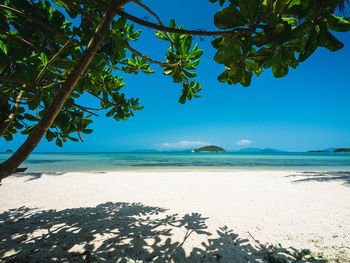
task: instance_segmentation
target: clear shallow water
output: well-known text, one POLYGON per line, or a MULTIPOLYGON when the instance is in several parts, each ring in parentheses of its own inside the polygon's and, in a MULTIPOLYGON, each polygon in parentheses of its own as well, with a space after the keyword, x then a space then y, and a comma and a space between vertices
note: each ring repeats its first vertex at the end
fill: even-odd
MULTIPOLYGON (((285 170, 306 170, 310 171, 329 170, 335 170, 350 171, 350 153, 33 153, 28 160, 25 161, 21 167, 28 167, 28 172, 57 172, 80 171, 107 171, 130 170, 140 171, 189 170, 285 170)), ((0 162, 9 157, 9 154, 0 154, 0 162)))

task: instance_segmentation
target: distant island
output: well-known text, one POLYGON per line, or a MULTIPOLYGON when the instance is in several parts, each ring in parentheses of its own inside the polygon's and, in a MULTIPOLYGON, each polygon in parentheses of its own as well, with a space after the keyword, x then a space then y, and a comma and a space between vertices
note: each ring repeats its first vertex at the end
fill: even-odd
POLYGON ((307 152, 350 152, 350 148, 327 148, 329 149, 321 150, 310 150, 307 152))
POLYGON ((13 153, 13 151, 9 149, 4 152, 6 153, 13 153))
POLYGON ((350 148, 337 148, 336 150, 335 148, 333 152, 350 152, 350 148))
POLYGON ((206 146, 198 148, 193 150, 193 152, 226 152, 223 148, 213 145, 208 145, 210 146, 206 146))

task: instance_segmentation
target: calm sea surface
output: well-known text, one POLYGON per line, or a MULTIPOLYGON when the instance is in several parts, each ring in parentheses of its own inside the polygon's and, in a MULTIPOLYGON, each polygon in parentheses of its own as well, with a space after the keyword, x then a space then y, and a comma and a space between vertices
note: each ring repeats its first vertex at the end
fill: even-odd
MULTIPOLYGON (((79 171, 98 171, 139 170, 146 171, 183 170, 270 170, 335 170, 350 171, 350 153, 33 153, 28 160, 25 161, 21 167, 28 167, 28 172, 56 172, 79 171)), ((0 162, 6 159, 10 155, 6 154, 0 154, 0 162)))

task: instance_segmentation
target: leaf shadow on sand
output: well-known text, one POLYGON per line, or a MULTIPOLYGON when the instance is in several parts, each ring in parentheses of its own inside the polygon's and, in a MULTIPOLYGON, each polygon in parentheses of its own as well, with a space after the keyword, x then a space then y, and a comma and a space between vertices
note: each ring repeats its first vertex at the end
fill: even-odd
POLYGON ((62 172, 49 172, 45 173, 33 172, 26 172, 24 173, 15 173, 12 175, 10 176, 21 177, 25 177, 27 178, 26 182, 27 182, 39 179, 44 175, 57 176, 65 174, 62 172))
POLYGON ((0 261, 9 262, 165 262, 228 262, 232 263, 249 262, 255 263, 260 262, 326 262, 322 260, 306 260, 295 257, 295 253, 302 256, 299 250, 293 248, 269 247, 243 239, 226 227, 218 229, 215 237, 208 232, 206 221, 208 219, 197 213, 187 214, 183 216, 175 214, 166 214, 167 210, 162 208, 147 206, 137 203, 115 203, 107 202, 94 207, 68 209, 59 211, 53 210, 40 210, 24 207, 7 211, 0 214, 0 261), (185 248, 190 239, 195 240, 202 240, 201 244, 189 248, 185 248), (294 253, 294 257, 290 256, 294 253))
MULTIPOLYGON (((16 177, 26 177, 26 181, 24 182, 28 182, 39 179, 43 176, 59 176, 67 174, 67 172, 19 172, 11 175, 11 176, 16 177)), ((103 174, 108 172, 100 171, 95 171, 92 173, 97 174, 103 174)))
POLYGON ((297 179, 292 181, 293 183, 314 182, 328 182, 335 181, 342 182, 344 186, 349 186, 350 188, 350 171, 327 171, 323 172, 313 171, 308 171, 299 173, 291 175, 287 176, 289 177, 294 177, 297 179))

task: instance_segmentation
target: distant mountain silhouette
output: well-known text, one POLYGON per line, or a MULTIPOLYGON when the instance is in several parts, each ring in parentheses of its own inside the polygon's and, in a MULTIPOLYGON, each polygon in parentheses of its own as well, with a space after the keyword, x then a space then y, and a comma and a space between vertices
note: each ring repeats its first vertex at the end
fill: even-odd
POLYGON ((237 151, 235 152, 239 152, 254 153, 273 153, 284 152, 286 151, 279 150, 279 149, 267 148, 262 149, 260 148, 254 148, 250 147, 252 148, 244 148, 237 151))
POLYGON ((164 150, 148 149, 138 149, 129 151, 131 153, 187 153, 192 151, 192 149, 173 150, 164 150))

